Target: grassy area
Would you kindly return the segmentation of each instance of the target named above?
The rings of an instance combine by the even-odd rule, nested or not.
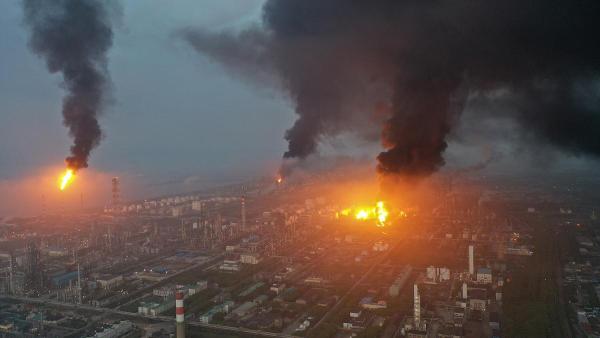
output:
[[[551,308],[547,303],[540,301],[526,300],[524,301],[516,301],[506,302],[503,309],[507,316],[505,323],[506,335],[510,337],[560,337],[552,334],[552,325],[550,312]]]
[[[219,291],[215,289],[207,289],[193,295],[186,299],[184,305],[189,313],[202,313],[208,310],[213,304],[210,299],[219,293]]]
[[[205,277],[211,282],[217,283],[220,287],[232,288],[236,289],[248,281],[251,280],[253,275],[258,272],[272,270],[277,263],[275,260],[270,259],[266,259],[262,262],[255,265],[242,265],[240,271],[236,272],[225,272],[217,270],[212,271]]]
[[[138,313],[138,309],[139,301],[135,301],[130,303],[129,303],[121,307],[120,310],[123,311],[134,313]]]
[[[316,305],[314,305],[307,311],[308,315],[313,317],[319,319],[324,316],[329,309],[330,308],[322,306]]]
[[[318,332],[313,333],[312,337],[315,338],[328,338],[332,337],[336,334],[337,330],[337,328],[335,325],[327,323],[323,323],[319,328]]]
[[[364,338],[379,337],[380,335],[383,331],[383,327],[375,326],[370,326],[361,332],[355,337],[358,338]]]
[[[240,293],[245,291],[251,286],[255,284],[257,282],[253,282],[243,287],[237,287],[230,293],[232,294],[235,301],[240,302],[244,302],[252,300],[256,297],[261,294],[265,294],[268,290],[269,286],[265,283],[252,292],[244,296],[241,296]]]
[[[511,337],[562,337],[564,328],[559,313],[558,291],[556,277],[557,267],[560,263],[554,230],[540,219],[529,220],[534,229],[535,254],[533,256],[516,260],[510,264],[510,275],[504,289],[503,309],[505,322],[504,327],[505,335]]]
[[[201,280],[206,279],[204,270],[205,266],[203,265],[198,267],[184,272],[170,279],[167,283],[188,284],[193,284]]]

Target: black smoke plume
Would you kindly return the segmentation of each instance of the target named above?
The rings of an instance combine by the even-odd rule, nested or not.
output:
[[[569,1],[559,0],[490,0],[468,1],[430,0],[332,0],[322,1],[268,0],[263,8],[262,26],[245,31],[212,33],[199,29],[187,29],[183,35],[195,49],[235,70],[258,73],[273,72],[294,102],[298,119],[285,136],[290,145],[284,157],[303,158],[315,151],[320,138],[349,130],[361,130],[367,125],[355,115],[369,115],[383,99],[389,113],[382,127],[382,142],[385,149],[377,158],[379,172],[406,175],[428,175],[443,165],[448,136],[454,130],[472,94],[502,92],[509,93],[489,101],[490,106],[502,100],[511,102],[511,108],[498,117],[514,119],[520,127],[518,131],[539,142],[576,155],[600,155],[600,45],[596,40],[600,28],[600,2],[596,0]]]
[[[109,84],[109,78],[107,70],[107,53],[112,44],[113,35],[110,19],[111,12],[107,6],[112,1],[80,0],[23,0],[25,24],[30,30],[30,47],[33,52],[45,59],[48,70],[52,73],[61,72],[67,94],[63,100],[63,122],[73,140],[71,154],[65,160],[69,168],[76,170],[87,167],[90,153],[100,142],[102,134],[98,121],[98,116],[102,111],[102,107],[106,98],[105,92]]]

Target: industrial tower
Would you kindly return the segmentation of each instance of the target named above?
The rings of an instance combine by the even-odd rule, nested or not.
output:
[[[113,212],[115,212],[120,203],[120,182],[118,177],[113,177],[112,180],[112,206]]]
[[[176,292],[176,338],[185,338],[185,324],[184,301],[184,295],[182,291],[178,290]]]
[[[414,314],[414,324],[416,329],[420,329],[421,327],[421,314],[420,297],[417,284],[414,284],[414,310],[413,308]]]
[[[469,273],[471,277],[473,277],[475,273],[474,266],[474,245],[470,244],[468,248],[469,251],[468,252]]]

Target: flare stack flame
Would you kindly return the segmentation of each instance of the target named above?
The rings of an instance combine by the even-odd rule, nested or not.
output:
[[[100,142],[102,134],[98,118],[102,113],[110,84],[108,69],[108,53],[113,41],[113,32],[111,22],[111,14],[118,12],[117,3],[113,1],[47,0],[22,0],[25,27],[30,30],[29,46],[32,52],[44,59],[49,73],[58,73],[62,75],[62,86],[66,91],[62,104],[63,122],[73,140],[71,147],[71,154],[64,160],[67,164],[67,173],[61,185],[61,190],[64,189],[76,171],[87,167],[90,153]]]
[[[65,190],[66,187],[71,183],[74,178],[75,174],[74,175],[74,170],[70,169],[67,169],[61,179],[60,188],[61,191]]]

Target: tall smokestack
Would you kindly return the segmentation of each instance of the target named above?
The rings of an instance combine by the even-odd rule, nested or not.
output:
[[[14,264],[13,266],[14,259],[14,255],[12,249],[10,253],[9,272],[9,294],[13,295],[15,294],[14,275]]]
[[[244,195],[241,199],[241,215],[242,221],[241,219],[242,225],[242,231],[245,231],[246,229],[246,212],[245,203],[245,199]]]
[[[176,292],[176,338],[185,338],[185,324],[184,301],[184,295],[182,291],[178,290]]]
[[[111,227],[110,223],[108,224],[107,225],[107,230],[108,248],[111,249],[112,249],[112,234]]]
[[[475,273],[474,266],[474,247],[473,245],[469,245],[468,250],[468,255],[469,273],[471,277],[473,277]]]
[[[45,59],[49,73],[62,73],[63,85],[67,93],[63,100],[63,123],[69,130],[69,134],[73,139],[70,156],[65,159],[68,168],[74,171],[87,167],[90,153],[100,142],[102,133],[97,118],[101,114],[109,81],[107,66],[107,52],[112,45],[113,33],[110,20],[111,11],[107,6],[117,2],[111,1],[53,0],[23,0],[24,22],[31,32],[29,44],[32,51]]]
[[[420,297],[417,284],[414,284],[414,310],[413,308],[414,314],[414,324],[416,329],[420,329],[421,325],[421,314]]]
[[[81,264],[77,263],[77,290],[78,304],[82,304],[82,295],[81,280],[80,265]]]
[[[113,212],[117,212],[120,204],[121,193],[120,190],[120,182],[119,177],[113,177],[111,181],[112,197],[112,208]]]

